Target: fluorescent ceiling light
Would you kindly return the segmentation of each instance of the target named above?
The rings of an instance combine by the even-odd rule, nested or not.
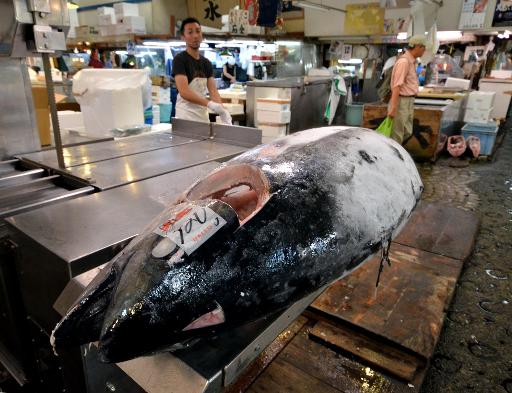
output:
[[[79,7],[79,5],[73,1],[68,1],[67,4],[67,8],[70,9],[78,9]]]
[[[326,5],[325,6],[322,2],[318,3],[306,0],[298,0],[293,2],[293,6],[294,5],[301,8],[312,9],[322,11],[337,11],[339,12],[346,13],[346,10],[341,9]]]
[[[338,63],[345,64],[360,64],[364,61],[362,59],[352,58],[354,59],[344,60],[339,59],[338,62]]]
[[[438,31],[437,33],[437,37],[440,41],[451,40],[456,40],[461,38],[462,36],[462,32],[460,31]]]

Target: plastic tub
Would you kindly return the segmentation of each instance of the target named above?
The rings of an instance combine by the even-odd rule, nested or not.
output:
[[[499,128],[495,121],[484,124],[468,123],[462,127],[462,134],[466,140],[470,136],[475,136],[479,138],[481,146],[480,155],[491,155],[494,145],[497,133]]]
[[[353,102],[352,104],[346,104],[345,117],[345,121],[346,125],[353,126],[361,126],[363,118],[363,109],[364,103]]]
[[[160,108],[160,122],[163,123],[170,123],[171,121],[172,104],[170,103],[161,103],[159,104],[158,104]]]

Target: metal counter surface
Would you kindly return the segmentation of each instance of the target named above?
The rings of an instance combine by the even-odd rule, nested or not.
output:
[[[106,190],[171,172],[212,161],[223,161],[245,152],[248,148],[220,143],[210,140],[165,148],[88,164],[69,168],[68,173],[91,182],[95,186],[102,190]]]
[[[7,223],[70,265],[69,270],[72,277],[109,260],[117,252],[111,248],[124,245],[128,240],[135,236],[158,214],[169,204],[175,201],[176,197],[197,179],[203,176],[218,166],[219,162],[211,162],[174,172],[107,191],[86,196],[17,215],[6,219]]]
[[[309,85],[331,83],[331,77],[289,77],[287,78],[281,78],[269,80],[255,80],[247,82],[247,86],[258,87],[290,88],[293,87],[301,87],[304,85]]]
[[[120,139],[69,147],[63,149],[64,159],[66,168],[97,162],[144,152],[196,142],[197,140],[174,135],[164,132],[159,133],[153,133],[146,135],[137,136]],[[57,158],[55,149],[31,153],[20,156],[22,159],[37,163],[50,168],[58,168]]]

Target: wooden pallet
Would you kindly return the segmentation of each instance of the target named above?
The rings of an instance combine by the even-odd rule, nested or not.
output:
[[[441,331],[446,311],[454,293],[455,286],[464,262],[471,254],[480,222],[473,213],[440,204],[423,204],[416,209],[408,224],[392,244],[390,254],[392,266],[385,268],[377,292],[375,287],[379,258],[374,258],[350,275],[336,282],[320,295],[304,315],[288,331],[287,338],[276,347],[271,345],[256,361],[233,391],[266,392],[340,392],[381,391],[398,393],[419,391]]]

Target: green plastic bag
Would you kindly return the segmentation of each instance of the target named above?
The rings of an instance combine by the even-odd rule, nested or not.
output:
[[[375,131],[387,137],[391,137],[393,128],[393,119],[389,117],[386,117],[384,121],[383,121]]]

